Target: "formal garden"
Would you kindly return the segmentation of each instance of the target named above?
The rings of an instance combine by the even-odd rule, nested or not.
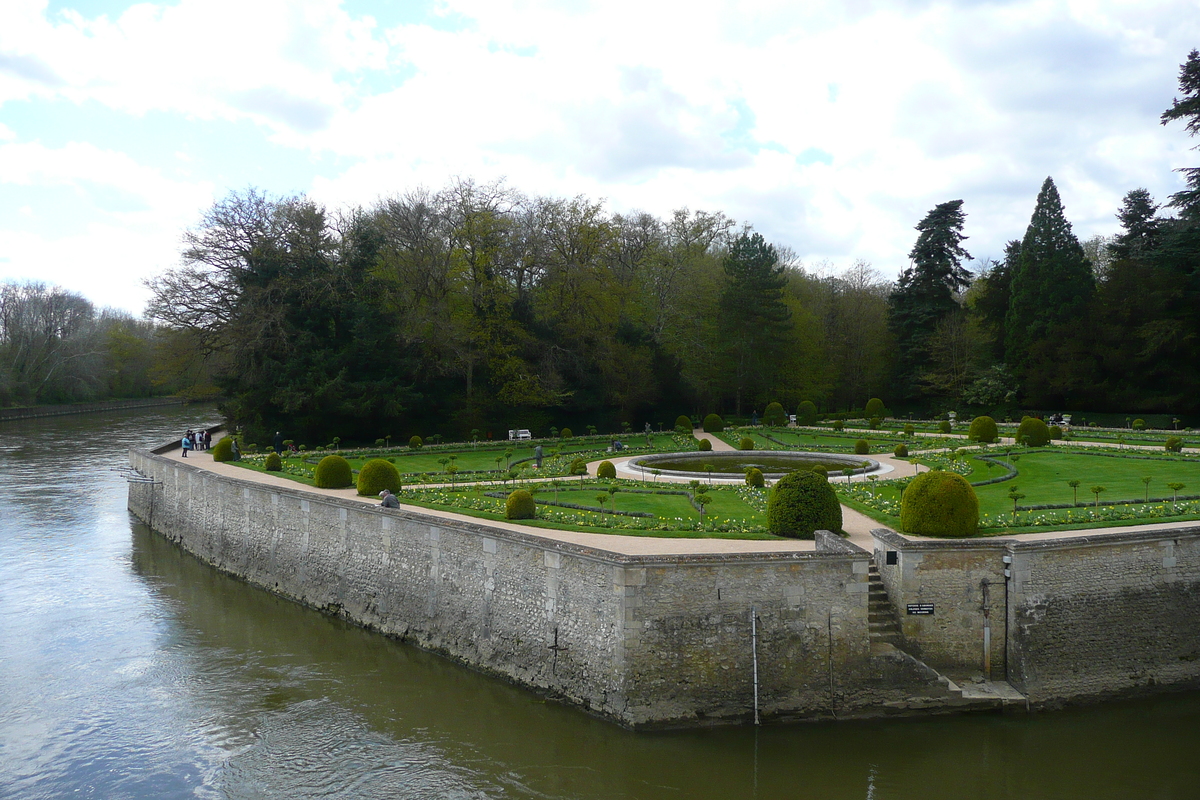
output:
[[[879,418],[790,421],[776,413],[750,426],[728,426],[715,414],[700,421],[704,430],[736,451],[705,455],[711,443],[693,436],[694,420],[680,416],[673,431],[576,436],[566,429],[549,438],[494,442],[427,442],[415,437],[397,446],[381,438],[374,447],[341,449],[338,441],[309,450],[285,441],[284,454],[247,452],[235,463],[246,469],[271,472],[319,488],[357,487],[363,496],[376,496],[383,487],[396,493],[404,504],[541,527],[632,535],[753,538],[811,537],[813,529],[841,527],[841,504],[890,527],[917,535],[972,536],[1200,519],[1200,456],[1183,451],[1189,431],[1153,431],[1133,423],[1128,429],[1064,428],[1028,418],[1019,423],[1002,423],[983,416],[970,421],[901,421]],[[646,464],[620,474],[609,459],[646,457]],[[213,452],[218,461],[229,458],[228,439]],[[588,464],[600,463],[596,476],[589,476]],[[664,459],[662,454],[684,454],[680,459]]]

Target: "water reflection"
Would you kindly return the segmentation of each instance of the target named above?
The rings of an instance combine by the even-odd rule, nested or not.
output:
[[[1188,694],[1025,718],[996,716],[765,728],[632,733],[461,666],[303,608],[212,570],[128,518],[123,479],[105,466],[129,444],[158,443],[201,421],[193,409],[49,420],[0,427],[0,718],[0,797],[212,798],[730,798],[1180,798],[1197,796],[1200,695]]]

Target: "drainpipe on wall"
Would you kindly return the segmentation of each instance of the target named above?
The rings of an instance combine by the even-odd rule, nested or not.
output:
[[[990,585],[988,579],[984,578],[981,583],[983,622],[983,670],[986,680],[991,681],[991,659],[990,655],[991,641],[989,591]]]
[[[1004,644],[1003,658],[1004,678],[1005,682],[1009,680],[1009,637],[1010,601],[1010,585],[1012,574],[1011,568],[1013,560],[1011,555],[1006,555],[1001,558],[1004,565],[1003,573],[1005,580],[1005,621]]]

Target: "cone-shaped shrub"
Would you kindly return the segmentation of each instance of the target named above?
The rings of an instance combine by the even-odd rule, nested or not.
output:
[[[314,472],[314,485],[318,488],[338,489],[348,487],[354,484],[353,474],[349,462],[344,458],[337,455],[330,455],[323,458],[318,464]]]
[[[979,509],[978,500],[974,489],[964,477],[955,473],[943,471],[929,471],[916,476],[904,491],[901,502],[900,528],[903,532],[923,536],[956,538],[974,536],[978,530]]]
[[[401,487],[400,473],[392,462],[382,459],[373,459],[366,462],[359,471],[357,482],[357,493],[362,496],[376,496],[385,489],[395,493],[399,491]]]

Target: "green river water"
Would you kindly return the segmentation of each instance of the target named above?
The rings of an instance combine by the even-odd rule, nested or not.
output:
[[[134,521],[125,509],[126,483],[116,467],[129,446],[157,445],[216,417],[203,409],[166,408],[0,424],[0,798],[682,798],[805,798],[899,800],[959,798],[1200,798],[1200,694],[1178,694],[1028,716],[988,716],[633,733],[412,648],[284,601],[207,568]]]

